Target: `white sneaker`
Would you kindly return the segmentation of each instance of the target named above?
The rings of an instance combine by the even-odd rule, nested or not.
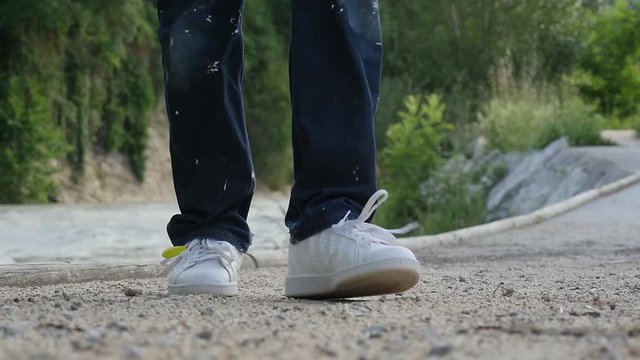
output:
[[[368,201],[359,217],[354,220],[347,220],[349,213],[337,224],[328,229],[301,242],[289,246],[289,267],[285,287],[285,296],[300,298],[342,298],[377,295],[403,292],[415,286],[419,279],[420,264],[409,249],[389,244],[396,239],[390,231],[366,222],[376,208],[387,199],[388,193],[384,190],[379,190]]]
[[[190,242],[179,255],[168,255],[169,259],[164,262],[170,266],[165,272],[170,272],[168,282],[168,294],[208,294],[228,296],[236,295],[238,292],[237,279],[242,260],[242,253],[226,241],[202,240],[198,239]],[[176,247],[173,252],[180,251],[181,247]],[[171,254],[172,248],[164,252]]]

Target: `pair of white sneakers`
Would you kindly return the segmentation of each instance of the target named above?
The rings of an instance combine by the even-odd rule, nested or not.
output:
[[[391,231],[366,222],[373,213],[388,197],[386,190],[379,190],[370,198],[357,219],[347,221],[349,213],[337,224],[303,241],[289,246],[288,265],[288,273],[285,285],[285,296],[296,298],[314,298],[318,299],[355,297],[397,293],[410,289],[418,283],[420,265],[412,252],[407,248],[391,245],[395,238]],[[227,242],[208,239],[192,241],[185,247],[166,252],[165,257],[169,257],[169,275],[168,288],[169,294],[208,294],[230,296],[238,294],[238,274],[241,266],[243,254]]]

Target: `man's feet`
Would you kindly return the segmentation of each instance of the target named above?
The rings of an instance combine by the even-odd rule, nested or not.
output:
[[[403,292],[415,286],[419,279],[420,264],[409,249],[399,246],[389,245],[395,238],[388,230],[365,222],[388,196],[386,190],[379,190],[368,201],[359,217],[354,220],[347,220],[347,216],[337,224],[322,232],[289,247],[289,269],[285,287],[285,295],[289,297],[325,299],[330,298],[342,298],[377,295]]]
[[[227,242],[210,240],[194,240],[189,243],[184,251],[175,257],[169,259],[171,269],[168,282],[168,294],[207,294],[227,296],[237,295],[238,291],[237,281],[242,259],[242,253],[233,246]]]

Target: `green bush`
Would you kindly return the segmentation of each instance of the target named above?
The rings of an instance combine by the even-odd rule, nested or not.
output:
[[[491,101],[485,114],[481,118],[481,123],[492,146],[502,151],[525,151],[542,148],[557,139],[564,136],[568,137],[570,144],[575,146],[596,145],[608,144],[600,136],[600,132],[605,126],[606,122],[603,117],[596,113],[594,108],[582,102],[579,98],[574,96],[566,99],[557,99],[543,100],[532,95],[528,98],[511,99],[496,98]]]
[[[594,107],[584,103],[572,89],[567,86],[555,86],[524,79],[519,81],[515,81],[508,58],[497,67],[493,75],[493,97],[489,102],[484,113],[480,115],[480,126],[487,137],[491,146],[504,152],[517,151],[525,151],[542,148],[560,137],[566,136],[571,144],[577,146],[607,144],[599,135],[606,125],[605,119],[597,113]]]
[[[405,99],[405,109],[399,113],[400,120],[389,128],[387,135],[387,144],[382,155],[382,172],[381,185],[390,191],[389,202],[378,212],[377,222],[389,228],[401,226],[409,222],[418,221],[420,224],[419,233],[424,234],[438,233],[481,223],[485,220],[486,198],[490,186],[496,183],[504,175],[504,171],[490,155],[483,161],[476,163],[468,161],[464,155],[458,154],[446,160],[443,148],[447,135],[454,130],[453,126],[443,121],[445,108],[439,96],[410,96]]]
[[[149,116],[158,99],[160,81],[159,56],[157,51],[155,6],[152,0],[85,1],[60,0],[44,3],[30,1],[8,0],[0,4],[0,138],[0,171],[3,175],[0,202],[44,202],[54,187],[50,176],[56,169],[53,160],[66,155],[77,177],[82,176],[86,153],[93,148],[122,152],[128,155],[135,175],[140,179],[144,177],[145,154]]]
[[[602,113],[621,118],[632,116],[640,110],[640,10],[635,2],[623,0],[617,0],[614,5],[593,18],[593,28],[589,35],[587,47],[580,59],[580,68],[574,75],[574,80],[580,88],[582,95],[596,103]]]
[[[434,174],[420,186],[420,194],[426,210],[418,218],[421,225],[421,232],[425,234],[440,233],[483,223],[486,215],[486,199],[489,188],[483,184],[483,176],[492,177],[491,184],[498,181],[492,178],[501,178],[504,174],[503,169],[487,169],[490,163],[470,166],[465,157],[457,154],[444,165],[438,168]]]
[[[445,107],[440,97],[436,95],[428,96],[408,96],[405,100],[405,109],[399,113],[399,122],[392,125],[387,132],[387,144],[382,154],[382,174],[381,183],[391,194],[388,204],[381,210],[378,219],[383,224],[389,227],[402,225],[421,218],[425,208],[420,195],[420,185],[429,178],[442,162],[441,151],[442,141],[445,133],[451,129],[449,125],[443,122]]]
[[[386,146],[387,138],[386,134],[390,126],[398,121],[398,113],[405,107],[404,103],[408,94],[413,93],[413,89],[419,88],[410,77],[399,77],[397,78],[387,78],[381,83],[380,96],[380,100],[376,117],[375,129],[378,148],[381,149]]]
[[[566,136],[571,146],[610,145],[608,141],[602,139],[601,134],[602,130],[606,127],[606,121],[604,117],[597,113],[596,108],[585,103],[576,95],[561,99],[551,104],[554,110],[552,116],[555,120],[554,126],[547,126],[542,133],[538,142],[539,147],[546,146],[558,138]]]
[[[25,77],[14,76],[2,82],[6,88],[1,91],[0,102],[0,174],[0,201],[5,202],[20,203],[28,200],[33,201],[46,202],[48,195],[55,192],[55,186],[51,180],[53,170],[52,161],[65,154],[66,149],[62,132],[57,128],[46,114],[50,103],[47,92],[35,76]]]

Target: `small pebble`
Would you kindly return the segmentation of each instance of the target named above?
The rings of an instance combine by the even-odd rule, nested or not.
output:
[[[124,295],[128,297],[132,297],[139,296],[143,294],[143,291],[140,289],[130,288],[126,288],[124,291]]]
[[[213,333],[209,330],[204,330],[196,334],[197,337],[204,340],[211,340],[213,337]]]
[[[429,352],[430,357],[431,356],[444,356],[450,353],[453,349],[453,347],[449,344],[434,344],[431,348]]]
[[[330,357],[337,357],[338,353],[336,350],[327,345],[321,345],[317,346],[318,350],[325,355],[326,355]]]
[[[597,318],[601,316],[600,312],[596,311],[587,311],[589,312],[585,312],[581,315],[586,316]]]
[[[502,295],[506,297],[510,297],[515,293],[514,289],[510,288],[503,288],[502,293]]]
[[[215,309],[212,308],[208,308],[203,310],[199,313],[204,316],[213,316],[215,313]]]
[[[129,330],[127,326],[120,324],[116,322],[110,322],[106,327],[107,329],[114,330],[120,332],[125,332]]]
[[[387,328],[383,326],[372,326],[366,329],[366,333],[368,334],[369,338],[381,338],[384,333],[389,332]]]

